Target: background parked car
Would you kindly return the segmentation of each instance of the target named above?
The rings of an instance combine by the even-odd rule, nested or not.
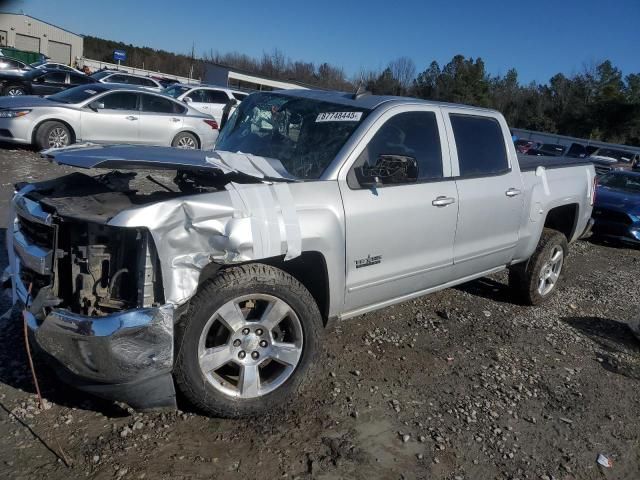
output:
[[[90,85],[75,87],[48,97],[28,96],[0,98],[0,140],[25,144],[33,144],[40,148],[56,148],[83,141],[99,143],[124,143],[171,146],[193,149],[212,149],[218,134],[218,125],[214,120],[183,103],[139,87],[94,83]]]
[[[20,75],[13,71],[4,72],[0,71],[0,92],[6,96],[39,95],[48,95],[56,93],[74,86],[83,85],[96,82],[92,78],[80,73],[75,73],[58,70],[50,71],[38,69],[33,69]]]
[[[8,57],[0,57],[0,72],[10,72],[21,73],[34,69],[30,65],[20,60],[14,58]]]
[[[563,145],[557,144],[542,144],[534,148],[529,149],[526,153],[527,155],[544,156],[560,156],[564,155],[566,149]]]
[[[640,244],[640,172],[634,171],[612,171],[600,177],[598,184],[595,203],[593,211],[593,217],[595,221],[592,232],[595,236],[612,237],[628,242]]]
[[[167,95],[190,104],[194,109],[213,116],[217,121],[221,120],[225,105],[231,100],[237,100],[239,104],[249,93],[232,90],[220,87],[205,85],[196,85],[174,84],[161,92]]]
[[[602,175],[613,170],[622,169],[632,169],[640,160],[640,154],[611,148],[599,148],[588,157],[589,160],[593,161],[597,174]]]
[[[148,90],[160,92],[163,88],[161,84],[156,80],[150,77],[139,76],[119,71],[107,70],[102,70],[89,75],[94,79],[102,83],[112,83],[142,87]]]
[[[60,63],[48,61],[43,61],[41,62],[36,62],[31,64],[30,66],[38,69],[53,70],[59,70],[73,73],[84,74],[84,73],[68,65]]]

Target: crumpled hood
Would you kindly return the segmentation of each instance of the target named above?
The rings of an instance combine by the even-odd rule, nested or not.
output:
[[[636,215],[640,215],[640,194],[636,194],[622,190],[613,189],[608,187],[599,186],[597,191],[596,200],[596,206],[610,208],[622,211]]]
[[[68,104],[53,101],[41,96],[29,95],[17,96],[12,97],[6,96],[0,97],[0,109],[16,109],[42,106],[51,107],[64,107]]]
[[[59,164],[88,169],[95,168],[135,170],[139,168],[151,169],[188,170],[212,170],[223,174],[234,173],[243,174],[263,180],[296,180],[286,170],[279,160],[247,154],[218,151],[186,150],[169,147],[122,145],[106,145],[82,144],[63,148],[46,150],[41,153],[43,157],[48,158]]]

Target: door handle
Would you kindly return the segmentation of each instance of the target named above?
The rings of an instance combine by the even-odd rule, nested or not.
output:
[[[181,120],[178,118],[173,117],[171,120],[173,122],[178,122]]]
[[[514,197],[521,194],[522,193],[521,190],[514,188],[510,188],[505,192],[506,196],[510,197]]]
[[[438,207],[442,207],[455,203],[455,198],[443,196],[438,196],[437,198],[432,201],[432,205]]]
[[[132,121],[137,120],[137,117],[130,115],[126,117],[124,117],[128,120]]]

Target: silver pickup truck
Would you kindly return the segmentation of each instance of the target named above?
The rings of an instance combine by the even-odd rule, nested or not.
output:
[[[517,157],[504,116],[496,111],[403,98],[312,91],[256,92],[243,101],[222,130],[215,152],[183,151],[159,147],[109,146],[74,146],[42,153],[59,164],[98,170],[93,176],[77,172],[53,180],[17,186],[8,234],[9,266],[15,306],[25,314],[34,344],[64,380],[83,390],[139,408],[175,406],[176,390],[206,413],[222,416],[250,415],[282,405],[296,395],[314,361],[325,326],[332,320],[343,320],[506,269],[516,300],[538,305],[556,291],[569,245],[589,229],[594,193],[594,167],[589,163],[573,160]]]

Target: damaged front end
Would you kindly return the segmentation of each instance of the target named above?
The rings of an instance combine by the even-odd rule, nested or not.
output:
[[[14,302],[26,310],[27,321],[36,344],[64,379],[73,377],[73,385],[104,397],[118,399],[140,408],[175,405],[175,395],[171,375],[173,360],[173,305],[165,305],[157,255],[150,233],[142,229],[127,229],[60,216],[43,195],[52,195],[53,203],[64,203],[66,193],[80,182],[91,187],[93,178],[78,174],[67,178],[58,185],[27,185],[13,199],[13,219],[7,231]],[[87,198],[79,196],[74,199],[79,211]]]
[[[129,169],[176,169],[171,188],[148,175],[141,184],[139,174],[115,171],[95,176],[75,173],[50,181],[20,186],[12,202],[12,218],[7,234],[14,303],[25,310],[32,338],[63,379],[86,391],[110,399],[123,401],[135,408],[175,406],[175,392],[172,377],[174,340],[173,331],[177,313],[197,291],[202,271],[207,267],[281,255],[290,259],[300,254],[300,229],[287,183],[262,183],[266,179],[280,176],[264,159],[244,158],[244,170],[232,169],[230,159],[243,164],[235,154],[212,159],[170,149],[123,147],[84,149],[75,147],[50,154],[56,162],[86,168],[101,167]],[[122,158],[122,148],[137,155],[134,160]]]

